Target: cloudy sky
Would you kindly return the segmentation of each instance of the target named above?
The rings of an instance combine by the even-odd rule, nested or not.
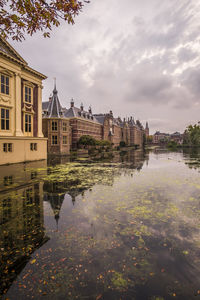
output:
[[[91,3],[85,6],[82,13],[76,19],[76,24],[72,26],[67,24],[63,24],[52,31],[50,39],[44,39],[41,34],[36,34],[32,37],[27,37],[25,42],[11,42],[16,49],[32,67],[49,77],[44,82],[43,101],[47,101],[53,87],[53,78],[57,77],[57,86],[60,101],[63,106],[69,107],[70,98],[74,98],[77,107],[82,101],[86,110],[91,105],[94,113],[105,113],[112,109],[115,116],[139,118],[143,122],[149,121],[151,135],[157,130],[166,132],[183,131],[186,126],[200,121],[200,0],[195,0],[91,0]]]

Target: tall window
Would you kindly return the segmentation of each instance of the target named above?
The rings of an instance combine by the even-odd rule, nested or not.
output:
[[[63,136],[63,143],[64,145],[67,144],[67,136]]]
[[[1,93],[9,95],[9,77],[5,75],[1,74]]]
[[[63,122],[63,132],[66,132],[67,130],[67,123],[65,122]]]
[[[31,116],[30,114],[25,114],[25,132],[31,132],[32,131]]]
[[[9,130],[10,128],[10,113],[9,109],[0,108],[2,109],[0,109],[1,111],[1,130]]]
[[[57,126],[58,128],[57,124],[57,121],[52,121],[52,131],[57,131]]]
[[[57,135],[52,135],[52,145],[57,145],[58,144],[58,140]]]
[[[32,99],[31,100],[32,89],[30,87],[26,86],[25,87],[25,102],[31,103]]]

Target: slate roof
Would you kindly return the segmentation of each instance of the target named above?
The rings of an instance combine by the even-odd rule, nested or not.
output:
[[[49,101],[45,101],[47,102],[42,102],[42,110],[44,111],[48,111]]]
[[[103,125],[104,124],[105,116],[104,114],[96,114],[94,115],[98,122]]]
[[[97,122],[98,122],[98,121],[95,116],[91,113],[89,112],[73,106],[74,107],[71,107],[66,111],[64,115],[66,118],[70,118],[75,117],[81,118],[92,121]]]
[[[45,102],[42,103],[42,109],[44,113],[43,117],[48,118],[59,118],[63,117],[65,111],[62,107],[59,100],[58,96],[58,92],[55,85],[53,92],[53,96],[50,97],[49,101]]]

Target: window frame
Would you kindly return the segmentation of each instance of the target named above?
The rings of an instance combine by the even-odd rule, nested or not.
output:
[[[28,136],[32,136],[33,130],[33,115],[31,113],[25,112],[24,115],[24,134]],[[26,116],[28,116],[27,123],[26,120]],[[26,126],[28,126],[27,129],[29,130],[26,130]]]
[[[2,107],[0,107],[0,130],[4,132],[6,131],[10,131],[10,111],[12,111],[8,108]],[[2,119],[2,111],[4,111],[4,116]],[[7,115],[7,111],[8,113],[8,118]],[[4,126],[1,125],[4,124]],[[2,128],[3,127],[5,128]]]
[[[30,84],[25,83],[24,85],[24,89],[22,90],[24,90],[23,94],[24,98],[24,103],[29,104],[33,104],[33,86]],[[26,91],[27,88],[28,94]],[[29,99],[26,99],[27,96]]]
[[[30,150],[33,151],[37,151],[37,143],[30,143]]]
[[[62,130],[63,132],[67,132],[67,122],[65,120],[62,125]]]
[[[52,135],[51,141],[51,145],[56,146],[58,145],[58,135]],[[56,140],[56,144],[55,142]]]
[[[3,152],[7,153],[8,152],[13,152],[13,143],[3,143]]]
[[[10,96],[10,76],[6,74],[2,73],[0,73],[0,92],[1,94],[6,96]],[[4,87],[5,91],[4,93],[2,90],[2,86]],[[4,77],[5,78],[3,83],[2,81],[3,76]],[[8,82],[7,84],[7,80],[8,78]],[[7,93],[7,89],[8,87],[8,91]]]
[[[58,121],[52,121],[51,124],[51,131],[56,132],[58,131]]]
[[[62,138],[63,145],[67,145],[67,136],[65,135],[63,135],[63,140]],[[64,143],[64,138],[66,141]]]

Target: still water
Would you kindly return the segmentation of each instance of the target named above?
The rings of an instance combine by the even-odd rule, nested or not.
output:
[[[44,162],[14,165],[0,168],[0,298],[14,300],[37,299],[70,299],[157,300],[177,299],[184,300],[200,299],[200,154],[172,152],[159,150],[148,153],[137,151],[123,152],[106,161],[90,161],[86,158],[70,162],[64,161],[60,163],[54,162],[48,165]]]

